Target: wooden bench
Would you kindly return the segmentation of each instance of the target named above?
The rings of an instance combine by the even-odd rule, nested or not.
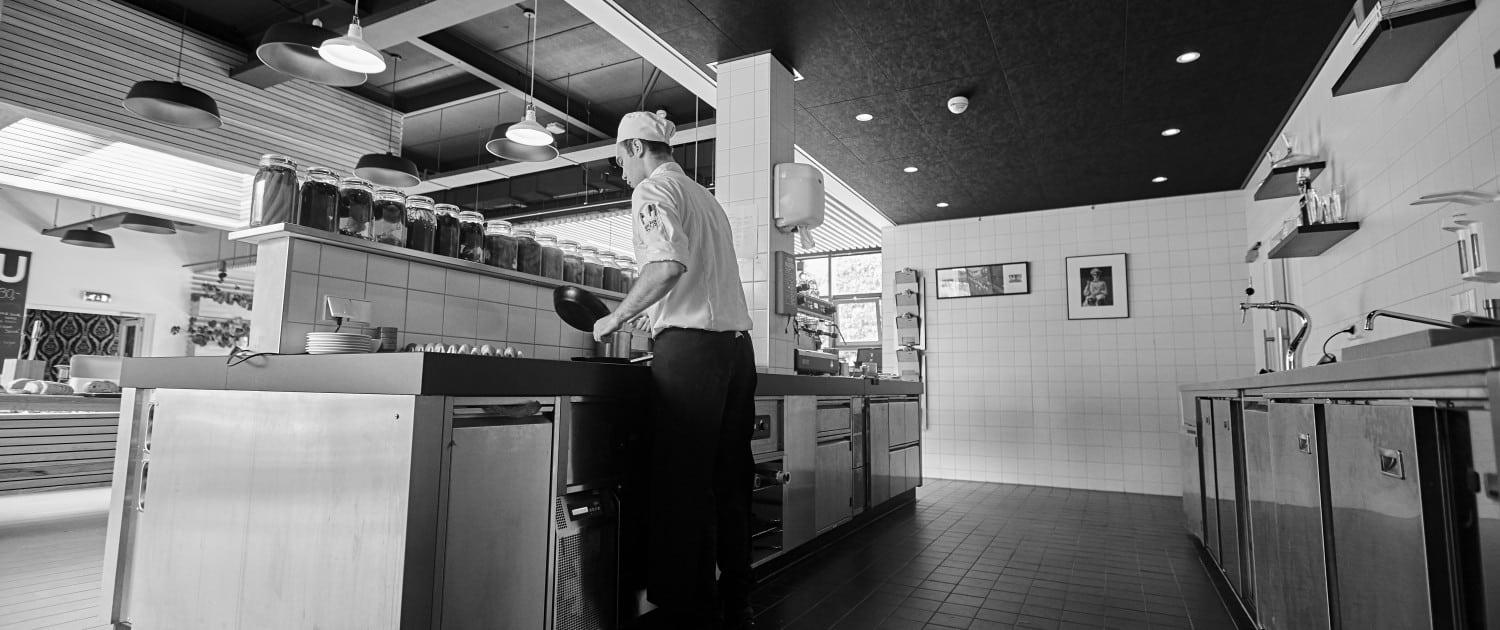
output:
[[[0,494],[84,487],[110,484],[119,414],[117,410],[110,412],[33,413],[0,413]]]

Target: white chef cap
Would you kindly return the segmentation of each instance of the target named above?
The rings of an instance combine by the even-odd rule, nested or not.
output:
[[[659,113],[637,111],[628,113],[623,117],[619,125],[616,143],[631,139],[638,139],[665,143],[669,143],[676,130],[676,126]]]

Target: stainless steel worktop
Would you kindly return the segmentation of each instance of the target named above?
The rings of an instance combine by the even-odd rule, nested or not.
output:
[[[1486,374],[1500,369],[1500,339],[1485,339],[1396,354],[1213,382],[1186,384],[1179,388],[1184,392],[1229,391],[1294,391],[1328,389],[1378,389],[1383,390],[1441,388],[1479,388],[1485,385]]]
[[[644,396],[651,391],[649,369],[643,366],[521,358],[507,358],[427,353],[386,353],[355,355],[264,355],[230,366],[223,357],[127,358],[122,367],[122,386],[137,388],[471,396],[546,395],[601,396],[624,398]],[[860,378],[760,374],[758,396],[795,395],[854,396],[911,395],[923,393],[922,382],[876,381]]]

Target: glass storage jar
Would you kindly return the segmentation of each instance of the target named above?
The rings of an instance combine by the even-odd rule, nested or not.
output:
[[[368,181],[354,176],[339,180],[338,230],[341,234],[357,237],[373,241],[372,223],[373,211],[373,185]]]
[[[517,247],[517,264],[516,269],[522,273],[541,276],[542,268],[542,253],[541,246],[536,239],[535,231],[529,229],[521,228],[514,231]]]
[[[622,293],[625,292],[622,271],[614,254],[606,252],[599,252],[599,257],[603,270],[603,287],[605,290]]]
[[[539,234],[536,239],[541,247],[541,276],[561,280],[564,276],[564,255],[555,236]]]
[[[517,242],[512,233],[512,225],[506,221],[497,219],[486,222],[485,239],[485,247],[487,254],[487,264],[504,269],[515,270],[517,263]]]
[[[459,210],[457,206],[450,204],[438,204],[433,208],[436,216],[436,231],[434,237],[433,253],[454,258],[460,258],[460,227]]]
[[[430,197],[417,195],[406,198],[406,239],[405,246],[409,249],[429,253],[433,253],[436,230],[436,214],[434,208],[434,200]]]
[[[459,213],[460,229],[460,258],[477,263],[484,263],[486,259],[484,236],[485,229],[483,215],[476,211],[464,211]]]
[[[569,240],[561,240],[557,243],[562,252],[563,259],[562,280],[567,283],[583,286],[583,259],[577,242]]]
[[[628,293],[633,287],[638,276],[638,272],[633,258],[623,256],[618,258],[622,271],[622,279],[624,288],[623,292]]]
[[[297,164],[288,157],[275,154],[266,154],[260,158],[257,172],[253,178],[250,223],[251,227],[281,223],[293,221],[296,208],[298,193]]]
[[[599,250],[593,246],[583,246],[579,248],[583,261],[583,284],[588,287],[605,289],[603,266],[599,258]]]
[[[296,223],[303,226],[331,232],[334,228],[338,210],[339,195],[338,188],[338,178],[333,170],[322,167],[309,168],[307,178],[301,186],[296,215]]]
[[[376,189],[374,195],[372,232],[375,242],[403,247],[406,243],[406,195],[395,188],[382,187]]]

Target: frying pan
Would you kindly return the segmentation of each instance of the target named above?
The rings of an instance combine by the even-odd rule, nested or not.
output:
[[[598,320],[609,314],[609,309],[595,294],[583,288],[571,285],[557,287],[554,291],[554,308],[561,318],[569,325],[580,331],[592,333]],[[652,354],[632,359],[617,359],[606,357],[581,357],[574,360],[588,360],[596,362],[636,364],[651,360]]]

